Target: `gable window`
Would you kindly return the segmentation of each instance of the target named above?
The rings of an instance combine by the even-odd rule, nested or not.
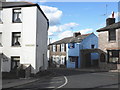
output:
[[[21,37],[21,33],[19,32],[13,32],[12,35],[12,46],[20,46],[21,42],[20,41]]]
[[[91,48],[94,49],[95,47],[95,45],[91,45]]]
[[[57,50],[57,45],[53,45],[53,52],[56,52]]]
[[[0,23],[3,23],[2,18],[2,10],[0,10]]]
[[[0,32],[0,46],[2,46],[2,32]]]
[[[109,41],[115,41],[116,39],[116,30],[112,29],[108,31],[109,33]]]
[[[19,8],[17,9],[13,9],[13,18],[12,22],[15,23],[22,23],[21,18],[21,9]]]

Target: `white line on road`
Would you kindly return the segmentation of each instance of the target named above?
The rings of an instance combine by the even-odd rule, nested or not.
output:
[[[49,86],[51,87],[43,87],[46,88],[56,88],[53,86]]]
[[[56,88],[61,88],[67,84],[68,82],[68,80],[66,76],[64,76],[65,82],[64,84]]]

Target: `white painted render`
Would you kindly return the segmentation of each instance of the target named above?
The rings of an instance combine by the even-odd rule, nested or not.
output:
[[[31,64],[32,68],[32,73],[37,73],[39,71],[39,67],[42,67],[43,65],[43,53],[44,55],[44,62],[45,64],[43,69],[47,69],[47,35],[47,21],[43,15],[38,9],[36,6],[31,6],[33,7],[23,7],[21,8],[22,12],[22,23],[12,23],[12,8],[3,9],[3,24],[0,24],[0,32],[2,32],[2,37],[3,44],[2,42],[3,47],[0,47],[0,53],[2,52],[4,54],[8,57],[8,61],[4,62],[2,62],[2,71],[5,72],[10,72],[11,68],[11,56],[20,56],[20,63],[23,64]],[[12,38],[12,32],[21,32],[21,47],[15,47],[11,46]]]

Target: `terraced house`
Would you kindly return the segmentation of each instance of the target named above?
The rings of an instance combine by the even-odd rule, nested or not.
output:
[[[110,70],[111,69],[120,69],[120,22],[115,22],[114,14],[113,12],[112,18],[107,18],[106,23],[106,27],[100,28],[102,29],[97,30],[99,39],[99,49],[103,50],[106,54],[100,57],[102,58],[100,62],[100,66],[101,68]]]
[[[98,48],[98,40],[97,36],[93,33],[86,34],[82,34],[79,32],[77,32],[72,35],[74,36],[64,38],[60,40],[50,44],[49,46],[50,48],[50,54],[49,52],[50,56],[49,54],[50,58],[50,60],[49,60],[51,68],[53,66],[59,67],[74,68],[80,68],[82,67],[81,58],[81,50],[86,49],[93,49]],[[97,56],[94,52],[91,56],[91,58],[89,58],[89,62],[91,63],[95,61],[97,58],[98,60],[98,54]],[[91,60],[92,58],[92,62]]]
[[[49,23],[47,18],[41,9],[38,4],[36,4],[28,2],[3,2],[2,5],[2,10],[0,10],[0,49],[1,57],[0,57],[2,65],[2,72],[12,72],[16,70],[21,68],[25,70],[27,70],[27,68],[29,68],[29,72],[34,74],[38,72],[40,71],[38,70],[43,70],[47,69],[47,64],[48,66],[47,59],[47,45],[48,27]]]

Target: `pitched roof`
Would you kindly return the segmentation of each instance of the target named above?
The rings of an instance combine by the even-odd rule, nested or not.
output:
[[[116,23],[110,25],[97,30],[97,32],[106,31],[110,30],[111,29],[116,29],[120,28],[120,21]]]
[[[70,37],[64,38],[55,42],[51,43],[50,45],[58,44],[67,43],[79,43],[80,42],[87,37],[92,34],[94,33],[88,33],[90,34],[85,34],[79,35],[76,37]]]
[[[41,9],[39,5],[35,3],[27,2],[21,1],[23,2],[2,2],[2,8],[7,8],[20,7],[26,7],[37,6],[37,7],[46,19],[48,21],[49,23],[49,21],[44,13]]]

